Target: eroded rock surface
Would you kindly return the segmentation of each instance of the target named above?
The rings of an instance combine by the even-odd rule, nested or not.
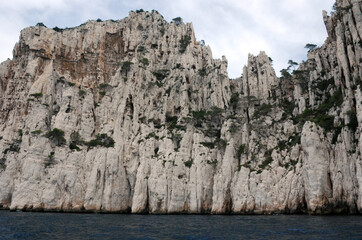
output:
[[[313,213],[360,213],[362,209],[362,171],[361,148],[362,98],[361,3],[357,0],[338,0],[336,14],[322,16],[329,36],[324,45],[308,52],[308,60],[289,76],[278,78],[266,53],[262,52],[257,56],[250,55],[241,79],[228,79],[226,58],[213,60],[210,48],[197,41],[191,24],[166,22],[158,12],[131,12],[127,18],[119,21],[91,21],[71,29],[50,29],[43,26],[30,27],[23,30],[13,52],[14,58],[0,64],[0,207],[14,209],[56,211],[87,211],[149,213],[253,213],[257,214],[306,212]]]

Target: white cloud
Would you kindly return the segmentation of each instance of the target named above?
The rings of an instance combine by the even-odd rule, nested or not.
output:
[[[35,0],[0,0],[0,62],[11,57],[12,50],[22,28],[41,22],[50,27],[69,27],[78,25],[89,19],[120,19],[126,17],[129,11],[141,8],[148,10],[156,9],[169,21],[175,17],[180,16],[187,22],[193,22],[197,38],[205,40],[212,48],[214,57],[219,58],[224,54],[229,62],[229,73],[232,78],[240,75],[243,65],[246,64],[248,53],[257,54],[262,50],[274,59],[274,65],[278,73],[281,68],[286,68],[289,59],[300,61],[306,58],[306,51],[303,47],[307,42],[315,43],[320,45],[324,42],[326,35],[321,13],[323,9],[330,10],[335,0],[316,1],[312,0],[226,0],[222,1],[212,0],[156,0],[152,1],[140,0]]]

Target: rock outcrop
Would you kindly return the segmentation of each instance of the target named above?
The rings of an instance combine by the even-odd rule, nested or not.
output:
[[[299,69],[277,78],[268,56],[263,51],[257,56],[250,55],[241,79],[228,79],[226,59],[213,59],[211,49],[196,40],[192,25],[179,22],[167,23],[158,12],[131,12],[127,18],[119,21],[90,21],[75,28],[63,29],[50,29],[40,24],[23,30],[13,52],[14,58],[0,64],[0,207],[13,210],[22,210],[154,213],[250,213],[259,214],[282,213],[362,213],[362,98],[361,3],[357,0],[337,0],[337,11],[330,16],[323,14],[329,36],[324,45],[309,52],[307,61],[300,64]]]

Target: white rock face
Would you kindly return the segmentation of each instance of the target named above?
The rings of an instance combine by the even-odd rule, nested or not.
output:
[[[304,126],[301,141],[304,156],[303,157],[304,162],[303,173],[303,177],[305,189],[305,199],[310,210],[315,211],[318,207],[322,207],[329,202],[328,200],[332,198],[332,187],[329,170],[329,162],[331,158],[327,147],[325,143],[324,135],[320,128],[313,123],[307,122]]]
[[[266,99],[271,98],[276,94],[272,92],[279,85],[279,80],[276,76],[275,72],[271,65],[271,59],[267,56],[265,52],[262,51],[258,56],[254,56],[249,53],[248,60],[248,65],[244,67],[243,72],[243,87],[244,93],[246,93],[250,96],[254,96],[259,99]]]
[[[360,213],[362,209],[362,194],[361,125],[362,119],[361,68],[358,62],[361,57],[360,37],[362,33],[360,24],[361,14],[358,1],[338,1],[338,6],[344,8],[332,16],[323,15],[329,36],[324,46],[309,52],[309,58],[290,79],[278,79],[268,57],[263,51],[257,56],[250,56],[242,78],[231,80],[227,76],[227,59],[212,59],[211,49],[197,41],[191,24],[166,22],[158,12],[131,12],[127,18],[119,21],[91,21],[74,28],[55,31],[42,26],[30,27],[23,30],[13,52],[14,58],[0,64],[0,207],[7,209],[91,212],[174,213],[250,213],[259,214],[308,212],[313,213]]]

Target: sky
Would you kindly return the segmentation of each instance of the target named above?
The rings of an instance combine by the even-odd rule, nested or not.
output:
[[[210,45],[214,58],[221,58],[224,54],[228,60],[228,67],[229,77],[235,78],[241,75],[243,66],[247,63],[249,53],[256,55],[261,51],[265,51],[273,60],[273,65],[278,75],[280,70],[287,67],[288,60],[299,62],[306,59],[307,51],[304,47],[307,43],[322,45],[326,39],[327,35],[322,16],[322,10],[330,11],[335,0],[206,0],[90,0],[0,0],[0,62],[12,57],[12,50],[19,37],[21,29],[34,25],[39,22],[43,22],[46,26],[52,28],[56,26],[61,28],[78,26],[90,19],[100,19],[104,20],[111,19],[117,20],[128,16],[128,11],[142,9],[149,11],[156,9],[169,22],[176,17],[181,17],[184,22],[192,22],[194,27],[197,40],[204,40],[206,45]]]

